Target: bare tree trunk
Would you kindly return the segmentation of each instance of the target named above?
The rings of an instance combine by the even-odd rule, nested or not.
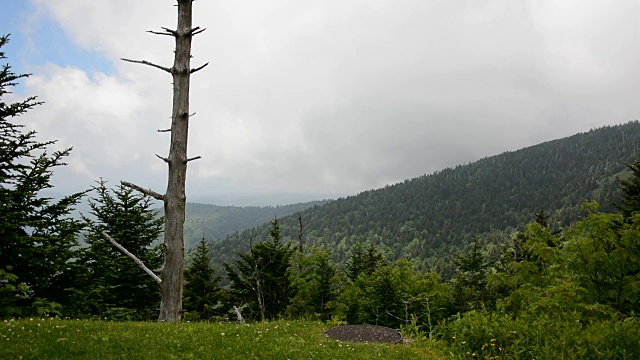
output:
[[[254,265],[254,278],[256,285],[255,291],[256,293],[259,309],[261,321],[265,321],[266,305],[265,306],[264,291],[262,281],[262,275],[258,267],[256,262]],[[254,260],[255,262],[255,257]]]
[[[189,110],[190,71],[192,11],[192,0],[178,0],[178,23],[175,37],[176,41],[174,65],[172,69],[173,85],[173,101],[170,150],[168,160],[168,183],[164,203],[165,217],[164,240],[164,264],[162,273],[161,298],[159,321],[178,322],[181,316],[183,283],[184,257],[184,228],[186,196],[185,191],[187,163],[187,150]]]
[[[165,217],[164,240],[163,249],[164,261],[161,271],[161,279],[160,283],[161,299],[159,321],[176,322],[181,320],[184,262],[184,229],[186,196],[185,191],[187,163],[201,157],[187,158],[187,144],[188,138],[190,74],[204,68],[208,63],[192,70],[190,66],[192,36],[205,30],[198,27],[192,28],[192,0],[178,0],[178,22],[176,31],[164,27],[162,32],[148,31],[154,34],[172,36],[176,41],[174,64],[171,68],[157,65],[145,60],[137,60],[121,59],[125,61],[147,65],[169,72],[173,78],[173,97],[172,122],[170,130],[171,138],[169,156],[165,158],[158,156],[169,165],[167,192],[163,195],[127,182],[121,183],[164,202]],[[146,268],[142,263],[141,268]]]

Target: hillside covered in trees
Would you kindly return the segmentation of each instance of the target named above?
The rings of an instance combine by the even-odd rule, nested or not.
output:
[[[273,220],[274,216],[283,217],[314,207],[322,205],[327,202],[323,200],[279,206],[266,206],[262,207],[256,206],[239,207],[235,206],[222,206],[206,204],[191,203],[187,203],[186,208],[185,235],[185,249],[193,249],[203,237],[208,240],[218,240],[236,232],[255,227]],[[162,215],[162,209],[158,209],[158,213]]]
[[[569,137],[482,159],[476,162],[449,168],[379,189],[332,201],[323,206],[308,209],[298,214],[279,219],[283,238],[289,240],[297,241],[299,234],[298,215],[303,217],[303,241],[307,247],[312,244],[332,248],[336,262],[344,263],[350,248],[356,243],[372,242],[385,248],[391,259],[406,258],[423,270],[435,270],[446,276],[453,274],[454,266],[450,260],[452,255],[466,248],[474,235],[481,235],[481,242],[491,245],[501,243],[512,236],[513,231],[533,220],[535,213],[543,209],[549,214],[551,227],[557,229],[575,222],[581,214],[580,205],[587,200],[597,200],[603,211],[611,210],[610,202],[618,198],[619,179],[629,175],[624,165],[633,162],[640,152],[640,122],[635,121],[622,125],[596,129]],[[221,241],[212,243],[212,255],[217,263],[221,263],[235,258],[238,252],[248,251],[250,239],[267,239],[269,231],[267,224],[256,228],[229,236]]]

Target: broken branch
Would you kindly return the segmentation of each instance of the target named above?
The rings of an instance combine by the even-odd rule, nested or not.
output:
[[[167,163],[169,163],[169,159],[161,156],[157,154],[155,154],[156,156],[157,157]]]
[[[194,73],[202,69],[208,65],[209,64],[208,62],[206,63],[205,64],[201,66],[190,70],[190,73]]]
[[[172,37],[175,35],[168,33],[160,32],[149,30],[147,31],[145,31],[152,34],[168,36],[172,36]]]
[[[238,308],[234,305],[233,308],[234,312],[236,315],[238,320],[241,324],[245,324],[245,321],[240,312]]]
[[[115,247],[119,250],[124,254],[131,258],[140,268],[148,274],[159,284],[163,281],[154,273],[148,268],[146,266],[141,260],[131,253],[118,243],[109,235],[104,231],[100,233]]]
[[[122,185],[133,189],[158,200],[164,201],[165,200],[165,196],[156,192],[152,191],[153,190],[143,188],[135,184],[128,182],[124,181],[120,181]]]
[[[120,59],[127,62],[142,64],[154,67],[160,69],[169,73],[172,73],[172,70],[169,68],[159,65],[155,64],[145,60],[134,60],[123,58]]]
[[[207,29],[205,28],[201,29],[200,27],[196,27],[192,29],[191,28],[190,34],[191,36],[196,35],[205,31]]]
[[[185,159],[185,164],[189,162],[194,160],[201,159],[201,156],[195,156],[197,157],[189,158],[186,160]]]
[[[157,132],[169,132],[172,130],[170,129],[158,129]]]

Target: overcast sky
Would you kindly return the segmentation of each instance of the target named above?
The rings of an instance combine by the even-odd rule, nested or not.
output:
[[[210,61],[210,66],[192,76],[190,137],[189,156],[203,156],[188,165],[187,196],[277,193],[352,194],[455,165],[607,125],[623,123],[640,118],[640,2],[636,1],[391,0],[245,0],[223,1],[199,0],[194,3],[194,24],[208,29],[193,40],[193,66]],[[113,183],[124,179],[161,192],[166,188],[166,166],[153,154],[167,155],[169,135],[155,132],[171,123],[171,75],[150,67],[122,62],[118,58],[144,59],[171,67],[173,39],[144,32],[176,25],[174,1],[166,0],[0,0],[0,32],[13,34],[7,56],[16,71],[33,73],[15,95],[36,95],[47,103],[23,117],[43,140],[58,139],[58,145],[75,147],[65,169],[57,169],[54,181],[59,192],[87,189],[99,176]]]

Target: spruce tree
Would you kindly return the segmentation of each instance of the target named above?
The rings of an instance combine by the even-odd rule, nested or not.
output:
[[[77,246],[76,235],[82,227],[82,223],[69,217],[70,213],[84,194],[83,192],[64,197],[56,201],[42,194],[43,190],[52,188],[51,181],[53,169],[64,164],[64,158],[70,154],[71,148],[49,153],[48,149],[55,141],[42,142],[36,139],[36,131],[25,131],[25,125],[14,122],[15,118],[41,104],[33,96],[19,102],[7,104],[1,98],[10,93],[10,89],[17,85],[17,81],[30,75],[26,74],[17,75],[11,71],[11,67],[5,63],[0,71],[0,264],[4,280],[0,283],[1,291],[6,291],[5,287],[18,285],[22,288],[28,287],[29,291],[18,298],[13,298],[5,305],[19,311],[36,299],[42,304],[45,298],[56,303],[65,303],[68,295],[65,289],[72,286],[73,282],[68,269],[74,258],[73,248]],[[1,49],[9,40],[8,36],[1,36],[0,40],[0,59],[5,59],[5,53]]]
[[[185,282],[184,291],[183,308],[187,311],[195,314],[195,316],[201,319],[209,319],[216,315],[223,315],[217,311],[222,291],[218,284],[223,277],[215,275],[216,270],[211,264],[211,259],[206,241],[203,237],[194,251],[194,257],[191,264],[186,268],[184,276]]]
[[[457,271],[455,276],[452,281],[454,293],[455,302],[459,310],[465,311],[471,308],[477,308],[483,304],[487,299],[487,280],[489,273],[488,269],[491,264],[486,259],[486,254],[481,251],[478,237],[474,236],[471,246],[470,252],[464,255],[460,255],[453,261],[457,266]]]
[[[334,262],[331,257],[331,252],[320,248],[312,247],[309,253],[305,254],[298,252],[293,261],[293,265],[290,269],[289,276],[295,294],[292,299],[288,311],[292,316],[306,316],[318,314],[321,320],[327,320],[331,319],[332,313],[332,303],[337,297],[342,286],[342,279]]]
[[[346,265],[345,272],[348,278],[353,281],[362,273],[369,276],[375,272],[379,268],[384,265],[385,261],[384,256],[372,241],[365,250],[360,243],[357,243],[352,247],[350,255]]]
[[[118,239],[123,246],[149,266],[158,268],[161,263],[160,248],[153,244],[158,241],[162,231],[163,221],[152,208],[152,201],[148,196],[142,195],[127,187],[119,185],[113,190],[107,188],[105,181],[99,180],[94,188],[96,195],[89,200],[92,217],[84,216],[89,228],[85,238],[89,248],[84,249],[79,262],[83,266],[80,277],[83,285],[78,295],[85,299],[86,308],[78,310],[93,315],[142,319],[148,319],[156,314],[160,299],[158,286],[148,275],[141,271],[132,260],[124,256],[102,237],[101,231],[105,231]]]
[[[620,180],[620,189],[623,191],[621,203],[614,205],[616,208],[626,219],[631,218],[634,213],[640,213],[640,158],[632,164],[626,166],[632,173],[628,180],[623,180],[625,179]]]
[[[281,240],[278,220],[274,218],[271,229],[271,241],[262,241],[251,246],[249,253],[239,254],[240,259],[234,262],[235,267],[226,263],[224,265],[231,283],[230,288],[231,294],[234,300],[248,307],[253,317],[262,320],[276,318],[283,315],[288,306],[291,295],[291,285],[288,273],[294,251],[290,243],[283,243]]]

